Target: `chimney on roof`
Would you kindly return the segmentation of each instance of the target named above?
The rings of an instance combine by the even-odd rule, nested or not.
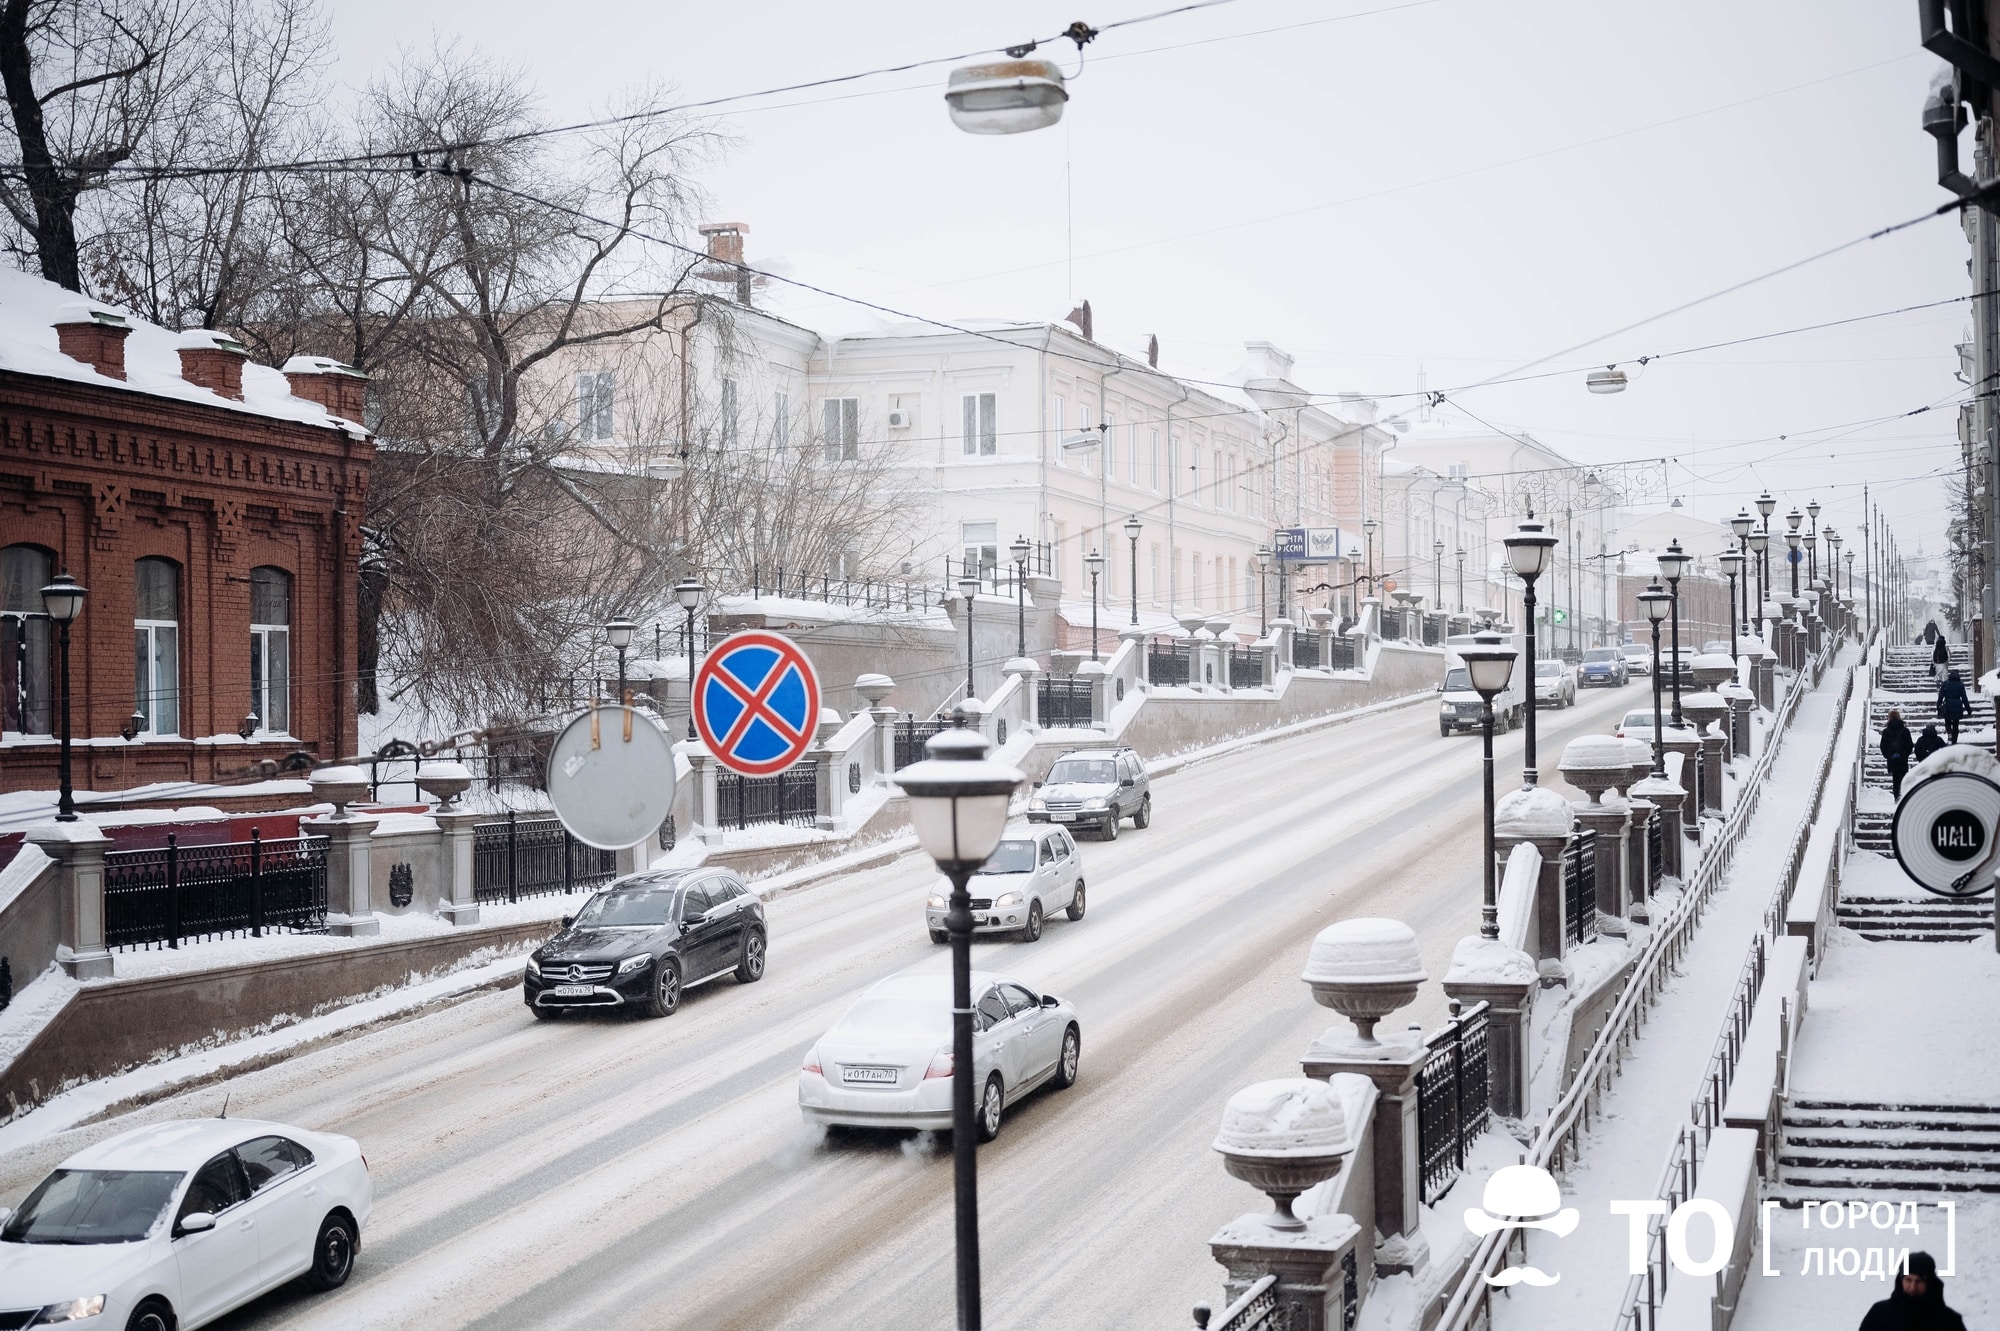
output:
[[[1150,368],[1157,369],[1159,361],[1159,344],[1157,335],[1149,335],[1147,347],[1147,359]]]
[[[66,355],[111,378],[125,380],[125,342],[131,330],[130,320],[117,310],[82,302],[73,302],[59,307],[55,320],[59,349]]]
[[[750,306],[751,274],[744,266],[744,238],[750,229],[746,224],[735,222],[713,222],[700,225],[697,231],[707,238],[707,265],[696,274],[706,280],[734,285],[737,302],[746,307]]]
[[[1090,303],[1086,298],[1065,317],[1064,321],[1069,322],[1076,326],[1086,341],[1094,341],[1093,332],[1093,317]]]
[[[366,388],[371,376],[351,366],[328,357],[300,355],[290,358],[281,369],[294,396],[319,404],[330,414],[359,424],[363,422],[366,404]]]
[[[191,384],[208,389],[223,397],[239,401],[243,400],[242,371],[249,354],[247,348],[225,334],[209,330],[191,330],[181,335],[177,347],[184,379]]]

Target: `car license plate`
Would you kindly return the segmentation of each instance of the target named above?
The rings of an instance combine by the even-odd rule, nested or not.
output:
[[[842,1073],[843,1081],[849,1083],[893,1084],[897,1079],[897,1070],[889,1067],[845,1067]]]
[[[577,984],[556,985],[551,992],[556,997],[586,997],[591,995],[594,991],[592,986]]]
[[[1055,822],[1073,822],[1077,816],[1073,813],[1051,813],[1051,819]]]

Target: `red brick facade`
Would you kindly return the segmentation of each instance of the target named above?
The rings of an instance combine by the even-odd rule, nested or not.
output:
[[[33,545],[53,553],[53,569],[71,573],[90,593],[70,638],[76,788],[114,791],[159,781],[210,780],[253,762],[303,748],[320,759],[352,751],[355,743],[356,616],[360,527],[374,445],[354,431],[79,382],[0,370],[0,546]],[[165,557],[179,566],[179,737],[119,737],[135,705],[135,560]],[[251,706],[250,572],[258,566],[274,566],[290,574],[290,741],[241,741],[235,732]],[[46,737],[9,732],[0,744],[0,791],[55,788],[58,746]]]

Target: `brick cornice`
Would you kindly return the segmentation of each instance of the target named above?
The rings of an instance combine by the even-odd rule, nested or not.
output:
[[[357,439],[344,427],[296,421],[133,390],[117,389],[69,380],[0,369],[0,414],[71,415],[77,423],[126,430],[181,433],[207,442],[228,442],[267,448],[275,446],[331,458],[369,460],[375,448],[371,439]]]

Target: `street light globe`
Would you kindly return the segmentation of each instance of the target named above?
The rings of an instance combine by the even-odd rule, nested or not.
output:
[[[1678,581],[1684,574],[1687,566],[1692,561],[1692,557],[1683,551],[1676,539],[1657,558],[1661,578],[1671,584]]]
[[[1614,366],[1608,366],[1604,368],[1590,371],[1585,379],[1588,392],[1595,394],[1615,394],[1625,391],[1628,381],[1626,374]]]
[[[1433,550],[1435,554],[1441,554],[1445,548],[1445,546],[1441,539],[1434,539],[1433,546]]]
[[[1377,529],[1378,523],[1371,517],[1363,521],[1362,526],[1365,534],[1371,537]]]
[[[1795,551],[1799,549],[1803,538],[1798,531],[1789,531],[1784,534],[1785,541],[1790,550]]]
[[[1093,548],[1085,557],[1085,563],[1088,571],[1093,577],[1100,573],[1105,562],[1104,556],[1097,550]]]
[[[1517,656],[1516,650],[1497,633],[1483,632],[1474,635],[1474,644],[1459,649],[1458,655],[1465,665],[1473,687],[1487,703],[1506,688],[1512,676]]]
[[[969,601],[977,595],[981,585],[981,579],[974,573],[968,573],[960,576],[957,580],[957,585],[962,597]]]
[[[1134,513],[1127,520],[1122,526],[1128,540],[1136,541],[1143,530],[1143,525]]]
[[[692,611],[698,606],[706,590],[700,582],[690,577],[684,579],[675,586],[674,593],[676,601],[684,611]]]
[[[638,628],[636,624],[622,616],[605,624],[604,629],[609,645],[616,650],[623,650],[629,648]]]
[[[1031,545],[1026,535],[1020,535],[1010,547],[1010,551],[1016,564],[1025,564],[1031,551]]]
[[[1755,501],[1756,508],[1763,517],[1768,519],[1775,509],[1777,503],[1768,491],[1763,491]]]
[[[965,132],[986,135],[1016,134],[1053,126],[1061,120],[1068,97],[1062,72],[1053,61],[1034,59],[1012,59],[962,66],[951,73],[945,95],[952,123]]]
[[[1798,531],[1805,518],[1795,506],[1786,516],[1788,527],[1793,531]]]
[[[1819,515],[1822,510],[1820,505],[1816,499],[1806,505],[1806,513],[1816,522]]]
[[[66,624],[75,620],[80,613],[88,591],[70,575],[65,573],[55,576],[51,583],[41,588],[40,593],[45,609],[51,620],[59,624]]]
[[[910,822],[921,847],[945,873],[968,872],[983,864],[997,845],[1007,821],[1011,796],[1024,778],[1018,770],[987,758],[987,742],[975,731],[954,728],[943,732],[926,742],[926,759],[898,771],[893,779],[907,797]]]
[[[1546,532],[1543,524],[1532,520],[1521,522],[1514,534],[1502,539],[1513,571],[1525,581],[1531,583],[1547,569],[1553,548],[1558,542],[1556,537]]]
[[[1639,593],[1637,597],[1646,618],[1656,624],[1664,621],[1668,618],[1672,608],[1673,596],[1662,588],[1658,582],[1649,585],[1645,592]]]
[[[1739,551],[1725,551],[1717,556],[1717,561],[1726,576],[1731,577],[1735,576],[1740,570],[1744,557]]]
[[[1729,520],[1729,525],[1739,540],[1747,538],[1755,525],[1755,521],[1746,510],[1739,510],[1739,514]]]
[[[1258,547],[1254,553],[1254,556],[1260,571],[1267,570],[1273,557],[1273,552],[1270,546],[1266,544]]]
[[[1748,545],[1753,553],[1761,555],[1767,551],[1769,542],[1769,535],[1761,530],[1753,533],[1748,537]]]

